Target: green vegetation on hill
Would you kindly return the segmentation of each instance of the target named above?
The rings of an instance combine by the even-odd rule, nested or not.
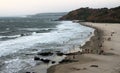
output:
[[[95,22],[107,22],[116,23],[120,23],[120,5],[119,7],[111,8],[112,9],[105,8],[97,9],[87,8],[89,7],[85,8],[81,8],[76,10],[74,10],[70,12],[66,15],[65,15],[58,20],[81,20]]]

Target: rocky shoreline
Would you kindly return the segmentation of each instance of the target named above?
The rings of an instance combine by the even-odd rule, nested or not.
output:
[[[85,57],[84,54],[90,54],[88,53],[95,54],[100,54],[101,46],[99,46],[103,44],[101,44],[103,40],[102,39],[103,31],[94,27],[85,25],[84,23],[80,22],[81,25],[88,27],[94,28],[95,29],[94,33],[94,37],[93,35],[90,40],[85,43],[86,44],[81,47],[83,50],[84,50],[82,54],[81,55],[78,51],[76,54],[74,59],[72,54],[72,56],[68,56],[65,58],[73,60],[77,60],[77,62],[72,62],[62,63],[57,65],[51,66],[52,67],[48,68],[47,73],[56,73],[55,70],[56,72],[56,68],[60,66],[60,67],[68,64],[70,64],[74,63],[72,64],[77,63],[84,63],[94,61],[96,61],[96,59],[88,58],[90,57]]]

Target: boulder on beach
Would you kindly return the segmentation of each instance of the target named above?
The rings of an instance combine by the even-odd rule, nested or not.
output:
[[[27,73],[34,73],[36,72],[31,72],[27,71],[29,72],[24,72]]]
[[[76,55],[78,53],[66,53],[68,54],[64,54],[67,55]]]
[[[34,60],[40,60],[40,58],[36,56],[35,55]]]
[[[52,60],[46,59],[40,59],[41,61],[45,63],[48,63]]]
[[[57,54],[56,52],[57,56],[63,56],[65,54],[61,52],[57,52]]]
[[[35,61],[41,61],[45,63],[48,63],[52,60],[41,58],[40,58],[36,56],[34,58]]]
[[[68,59],[64,59],[59,62],[60,63],[69,63],[74,62],[78,62],[78,60],[74,60]]]
[[[51,63],[53,64],[57,62],[53,61]]]
[[[45,49],[41,50],[41,51],[37,53],[37,55],[46,56],[50,56],[54,54],[54,50],[52,49]]]
[[[37,55],[46,56],[50,56],[54,54],[51,52],[38,52]]]
[[[98,67],[98,65],[92,65],[89,67]]]

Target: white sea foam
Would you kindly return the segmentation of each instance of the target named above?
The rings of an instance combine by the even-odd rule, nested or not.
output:
[[[2,51],[0,54],[0,56],[4,56],[18,51],[21,49],[29,48],[34,46],[35,44],[39,43],[43,44],[41,43],[58,43],[63,44],[63,40],[64,42],[68,42],[72,39],[74,39],[80,37],[81,39],[80,35],[84,35],[81,37],[87,37],[87,33],[88,35],[90,31],[91,33],[93,30],[94,29],[82,26],[78,23],[73,23],[70,21],[63,21],[55,28],[58,29],[47,33],[36,33],[33,35],[25,36],[10,40],[4,41],[3,40],[0,44],[0,51]],[[85,32],[84,33],[84,34],[81,33]]]
[[[2,38],[17,38],[21,36],[22,35],[14,35],[12,36],[0,36],[0,40]]]
[[[7,64],[6,69],[5,69],[0,73],[17,73],[19,70],[24,69],[27,67],[31,66],[35,66],[36,64],[33,59],[22,59],[16,58],[18,59],[13,59],[9,61],[5,61],[5,64]]]
[[[7,31],[0,32],[1,33],[6,33],[11,32],[7,30]]]

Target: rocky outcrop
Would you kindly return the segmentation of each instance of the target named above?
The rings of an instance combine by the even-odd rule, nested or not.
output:
[[[85,21],[98,22],[113,22],[114,23],[115,22],[120,23],[120,5],[119,7],[111,8],[112,9],[105,8],[97,9],[87,8],[89,7],[85,8],[81,8],[76,10],[74,10],[70,12],[66,15],[62,16],[64,17],[59,18],[59,20],[81,20]]]

